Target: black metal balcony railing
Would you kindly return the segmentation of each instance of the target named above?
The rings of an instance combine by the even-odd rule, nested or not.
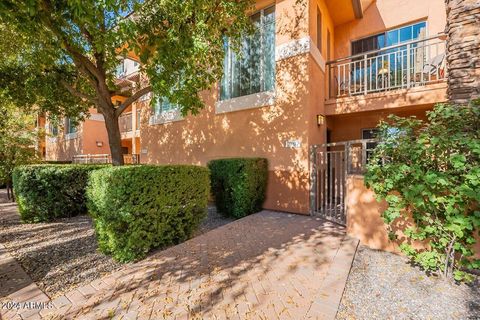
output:
[[[370,93],[423,86],[446,80],[445,55],[445,40],[441,39],[443,35],[436,36],[418,40],[407,42],[377,50],[364,53],[327,62],[329,82],[329,98],[335,98],[369,94]]]

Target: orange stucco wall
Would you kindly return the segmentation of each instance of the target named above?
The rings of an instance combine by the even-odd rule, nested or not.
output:
[[[316,46],[317,36],[317,7],[322,13],[322,47],[320,52],[305,52],[277,61],[276,66],[276,86],[275,101],[272,105],[239,111],[217,114],[215,108],[218,98],[217,90],[201,93],[207,107],[197,116],[186,116],[183,120],[162,124],[148,124],[151,113],[149,101],[139,102],[131,109],[141,108],[141,137],[132,144],[132,140],[124,141],[124,146],[137,149],[142,163],[163,164],[191,164],[204,165],[212,159],[231,157],[266,157],[269,161],[269,178],[265,208],[307,214],[309,210],[309,146],[325,143],[328,127],[332,141],[341,141],[361,138],[361,129],[372,128],[391,113],[424,117],[425,111],[432,107],[433,103],[445,100],[445,86],[430,91],[385,93],[343,100],[326,101],[327,84],[325,72],[325,61],[328,55],[333,59],[350,55],[351,41],[360,38],[419,20],[426,20],[430,36],[444,30],[445,22],[445,12],[443,0],[404,0],[400,1],[384,0],[371,1],[363,0],[364,17],[357,20],[353,19],[352,1],[348,0],[258,0],[255,9],[261,9],[275,4],[276,18],[276,48],[308,37]],[[370,192],[358,181],[353,179],[347,201],[349,205],[349,230],[354,234],[363,235],[363,241],[379,248],[389,248],[381,231],[380,209]],[[77,140],[57,143],[57,158],[71,157],[72,153],[108,153],[108,142],[102,121],[101,127],[87,125],[88,119],[82,131],[82,137]],[[293,140],[301,142],[299,148],[286,148],[285,143]],[[101,137],[107,150],[97,150],[95,143]],[[317,124],[316,115],[326,115],[324,124]],[[327,31],[330,35],[330,54],[327,53]]]
[[[108,138],[105,126],[105,122],[102,120],[87,119],[79,124],[76,137],[69,139],[65,139],[65,135],[62,126],[59,126],[59,131],[57,137],[47,136],[46,141],[46,160],[71,161],[73,156],[83,154],[110,154],[108,142]],[[97,113],[95,109],[91,108],[89,111],[92,115]],[[101,147],[97,146],[97,142],[101,142],[103,144]]]
[[[426,106],[414,106],[393,110],[388,110],[365,112],[353,114],[342,115],[327,117],[327,125],[330,131],[331,142],[335,142],[353,140],[357,140],[362,138],[362,129],[368,129],[375,128],[381,120],[386,120],[391,113],[403,117],[414,116],[425,121],[426,117],[425,111],[433,109],[431,104]]]
[[[308,213],[308,129],[307,108],[308,102],[306,82],[307,76],[306,55],[289,58],[277,63],[277,80],[275,105],[221,114],[215,114],[216,92],[207,93],[203,95],[207,107],[198,116],[188,116],[181,121],[156,125],[147,125],[149,108],[142,108],[146,111],[142,118],[141,145],[142,150],[141,159],[142,163],[188,163],[205,165],[209,160],[228,157],[266,157],[269,161],[269,182],[265,208]],[[292,139],[301,141],[301,148],[285,148],[285,142]]]
[[[432,36],[444,31],[446,22],[446,17],[445,4],[443,0],[404,0],[400,1],[384,0],[376,0],[365,10],[363,18],[351,21],[335,27],[335,59],[345,57],[351,55],[351,41],[366,37],[387,30],[417,21],[427,21],[427,35]]]

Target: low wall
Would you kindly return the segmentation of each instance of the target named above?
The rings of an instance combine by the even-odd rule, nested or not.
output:
[[[373,249],[379,249],[396,253],[400,253],[398,244],[389,240],[385,224],[380,214],[386,209],[387,205],[385,201],[379,202],[376,199],[373,191],[365,187],[363,176],[357,175],[349,175],[346,182],[347,188],[346,200],[347,212],[347,230],[348,234],[359,239],[361,243]],[[476,258],[480,258],[480,237],[477,235],[477,242],[474,248]],[[422,243],[416,243],[415,246],[422,246]],[[397,232],[397,235],[401,236],[401,232]]]
[[[347,230],[348,234],[359,239],[362,243],[374,249],[380,249],[388,251],[398,252],[398,246],[389,240],[385,225],[380,215],[381,212],[386,209],[386,203],[377,201],[373,191],[366,188],[363,181],[363,176],[357,175],[349,175],[346,182],[347,190],[346,196],[347,218]]]

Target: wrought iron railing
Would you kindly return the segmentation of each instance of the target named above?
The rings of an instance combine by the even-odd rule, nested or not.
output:
[[[393,46],[327,62],[329,82],[329,98],[335,98],[362,95],[377,92],[416,87],[446,80],[445,55],[445,41],[442,34],[436,36],[403,43]]]
[[[352,175],[363,174],[365,171],[378,141],[374,139],[363,139],[316,145],[312,145],[310,152],[311,175],[310,204],[312,214],[317,214],[329,220],[345,225],[346,223],[346,205],[345,198],[347,191],[347,176]]]

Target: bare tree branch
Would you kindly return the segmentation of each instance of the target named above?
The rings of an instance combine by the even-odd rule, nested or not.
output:
[[[117,108],[115,112],[117,116],[120,116],[127,107],[144,95],[152,91],[152,87],[151,86],[147,86],[143,88],[134,93],[133,95],[128,98]]]

